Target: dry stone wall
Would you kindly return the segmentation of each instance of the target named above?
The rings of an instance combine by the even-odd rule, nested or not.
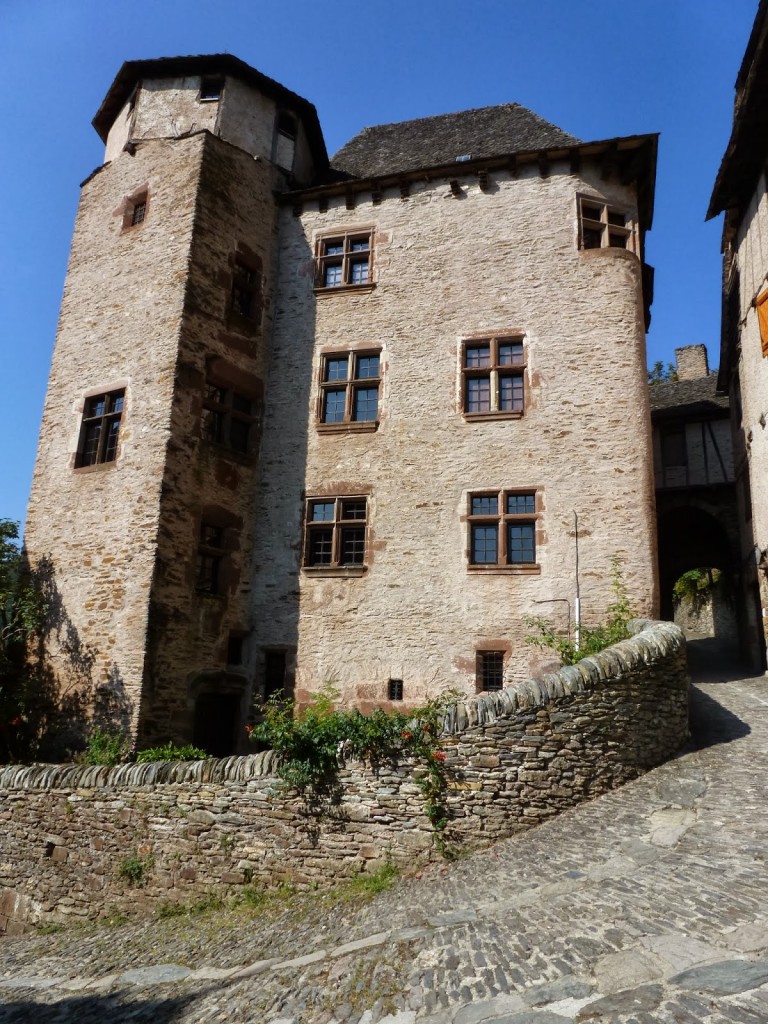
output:
[[[272,751],[255,755],[203,762],[127,765],[111,769],[65,765],[8,766],[0,774],[0,926],[14,932],[36,922],[91,918],[193,898],[209,887],[235,887],[252,880],[268,885],[325,883],[379,867],[388,858],[407,866],[438,857],[410,762],[373,770],[356,762],[340,768],[341,798],[330,814],[314,817],[299,797],[281,791]],[[471,846],[487,844],[530,826],[631,779],[674,753],[686,739],[688,682],[683,634],[673,624],[640,622],[635,636],[575,666],[458,704],[445,719],[443,740],[449,783],[449,841]],[[125,877],[127,865],[133,865],[133,884]]]

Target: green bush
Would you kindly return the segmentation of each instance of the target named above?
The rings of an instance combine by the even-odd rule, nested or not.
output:
[[[89,765],[97,765],[114,766],[129,760],[131,750],[130,739],[127,734],[121,731],[113,732],[96,729],[91,732],[88,738],[86,750],[77,758],[80,762]]]
[[[630,605],[619,557],[615,556],[611,560],[611,589],[614,599],[608,607],[608,617],[605,624],[591,627],[582,625],[579,632],[579,644],[577,649],[575,638],[558,630],[547,620],[541,617],[525,616],[524,621],[533,632],[524,638],[527,644],[541,648],[555,650],[563,665],[572,665],[581,660],[629,637],[629,622],[635,617]]]
[[[151,871],[154,866],[154,859],[150,854],[145,858],[141,858],[137,853],[123,859],[119,864],[117,873],[119,878],[125,881],[130,885],[135,886],[142,886],[146,880],[147,874]]]
[[[210,755],[204,750],[189,744],[178,746],[169,741],[163,745],[139,751],[136,755],[136,763],[143,763],[159,761],[184,761],[208,759]]]

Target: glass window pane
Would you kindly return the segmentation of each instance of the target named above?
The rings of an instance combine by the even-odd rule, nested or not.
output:
[[[229,439],[231,450],[241,453],[247,453],[249,444],[250,424],[245,421],[233,418],[230,422]]]
[[[326,390],[324,397],[324,405],[322,418],[322,422],[327,423],[334,423],[343,422],[344,418],[346,402],[346,389],[340,390]]]
[[[353,420],[358,421],[375,421],[377,417],[378,405],[378,388],[356,388],[354,396],[353,415]]]
[[[352,241],[350,247],[352,252],[360,252],[369,250],[369,239],[358,239]]]
[[[223,434],[224,414],[218,411],[209,409],[203,409],[203,434],[206,439],[217,443],[221,443]]]
[[[626,216],[623,212],[608,210],[608,223],[612,225],[622,226],[626,226]]]
[[[507,496],[507,514],[531,514],[535,512],[535,493],[511,494]]]
[[[204,522],[201,526],[201,544],[210,547],[219,548],[223,548],[223,541],[224,531],[223,527],[213,525]]]
[[[323,565],[330,564],[332,560],[333,530],[329,528],[323,528],[321,529],[314,529],[309,531],[309,538],[308,565]]]
[[[358,379],[377,378],[379,375],[379,355],[372,356],[362,356],[358,358],[356,378]]]
[[[512,564],[535,563],[535,529],[534,524],[524,524],[508,523],[508,562]]]
[[[599,206],[582,203],[582,217],[590,220],[601,221],[601,207]]]
[[[365,520],[366,516],[366,502],[364,499],[358,500],[342,501],[341,519],[346,520]]]
[[[115,393],[114,395],[108,396],[109,402],[108,411],[116,413],[122,411],[123,407],[124,397],[124,393]]]
[[[627,249],[628,236],[622,233],[613,232],[609,231],[609,241],[608,243],[610,247],[617,247]]]
[[[523,355],[523,345],[520,341],[513,343],[505,343],[499,345],[499,365],[505,366],[508,365],[520,365],[524,362]]]
[[[471,563],[476,564],[496,564],[498,559],[497,552],[498,547],[497,540],[497,529],[496,525],[490,526],[472,525],[471,530]]]
[[[118,437],[120,422],[119,418],[110,420],[107,427],[107,434],[105,444],[105,449],[103,455],[103,461],[107,462],[115,460],[116,456]]]
[[[89,399],[86,404],[85,415],[87,417],[101,416],[105,413],[107,396],[102,395]]]
[[[490,378],[468,378],[466,384],[466,412],[472,413],[483,412],[487,412],[491,410],[491,397]]]
[[[233,393],[232,396],[232,409],[237,412],[247,415],[251,415],[251,400],[243,396]]]
[[[343,255],[343,243],[335,241],[325,243],[324,250],[325,255]]]
[[[88,425],[85,429],[82,455],[80,461],[80,465],[92,465],[97,462],[98,454],[99,440],[101,432],[101,422]]]
[[[600,248],[602,244],[602,230],[584,227],[583,232],[583,246],[585,249]]]
[[[334,358],[326,360],[326,372],[325,381],[346,380],[348,371],[348,357],[342,358]]]
[[[358,284],[367,283],[368,279],[368,270],[369,266],[367,258],[366,260],[356,261],[351,264],[351,284]]]
[[[522,411],[524,406],[524,393],[523,378],[519,375],[513,376],[502,376],[499,381],[500,396],[499,407],[501,411]]]
[[[471,515],[498,515],[498,497],[494,495],[492,496],[473,496],[471,502]]]
[[[342,265],[338,264],[336,265],[326,265],[325,270],[324,285],[327,287],[336,287],[343,284]]]
[[[490,345],[478,346],[466,347],[465,352],[465,367],[469,368],[490,366],[491,362],[490,353]]]
[[[364,561],[365,547],[365,531],[364,527],[343,527],[341,531],[340,564],[344,565],[357,564],[362,564]]]
[[[503,686],[503,652],[490,651],[478,652],[478,671],[479,681],[483,690],[500,690]]]
[[[332,521],[334,518],[334,509],[335,503],[331,501],[329,502],[313,502],[311,508],[311,521]]]

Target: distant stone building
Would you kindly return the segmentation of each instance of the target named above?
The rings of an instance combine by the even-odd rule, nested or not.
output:
[[[66,686],[75,652],[92,687],[123,700],[140,739],[192,739],[218,754],[241,748],[248,716],[265,696],[282,689],[303,702],[327,680],[359,708],[407,706],[453,686],[466,694],[528,675],[546,656],[525,643],[527,615],[547,615],[566,625],[579,587],[585,621],[599,621],[608,606],[610,556],[620,556],[630,599],[642,615],[656,606],[654,502],[645,346],[653,274],[644,263],[644,238],[652,218],[657,137],[646,135],[583,143],[514,103],[363,130],[329,162],[313,106],[229,55],[130,62],[123,66],[93,122],[106,145],[106,161],[82,186],[27,524],[29,555],[49,568],[58,611],[48,646],[58,677]]]
[[[747,48],[737,79],[732,133],[718,173],[708,212],[709,218],[725,211],[723,231],[723,312],[719,385],[730,392],[734,434],[734,457],[742,519],[741,554],[742,568],[752,604],[760,609],[763,634],[758,664],[765,669],[768,640],[768,418],[768,206],[766,161],[768,157],[768,0],[761,0]]]
[[[757,627],[753,607],[747,608],[743,602],[739,558],[739,520],[733,464],[728,395],[717,392],[717,374],[709,372],[706,347],[702,344],[676,349],[676,379],[656,384],[650,388],[659,555],[660,617],[675,620],[690,636],[713,635],[739,646],[745,652],[754,649]],[[713,569],[722,573],[713,598],[694,609],[677,607],[673,601],[673,587],[680,576],[694,569]]]

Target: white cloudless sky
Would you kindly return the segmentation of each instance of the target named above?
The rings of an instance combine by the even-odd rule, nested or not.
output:
[[[661,132],[654,225],[648,237],[647,260],[656,267],[656,288],[648,346],[649,362],[673,360],[675,347],[702,342],[708,346],[711,366],[717,366],[720,322],[720,220],[704,223],[715,175],[730,133],[734,83],[757,8],[757,0],[384,0],[378,3],[337,3],[309,0],[280,3],[257,0],[160,0],[141,6],[122,0],[0,0],[0,66],[3,72],[0,247],[0,518],[24,518],[80,182],[103,161],[103,147],[90,123],[123,60],[228,51],[316,104],[330,154],[365,126],[515,101],[585,141],[652,132]]]

